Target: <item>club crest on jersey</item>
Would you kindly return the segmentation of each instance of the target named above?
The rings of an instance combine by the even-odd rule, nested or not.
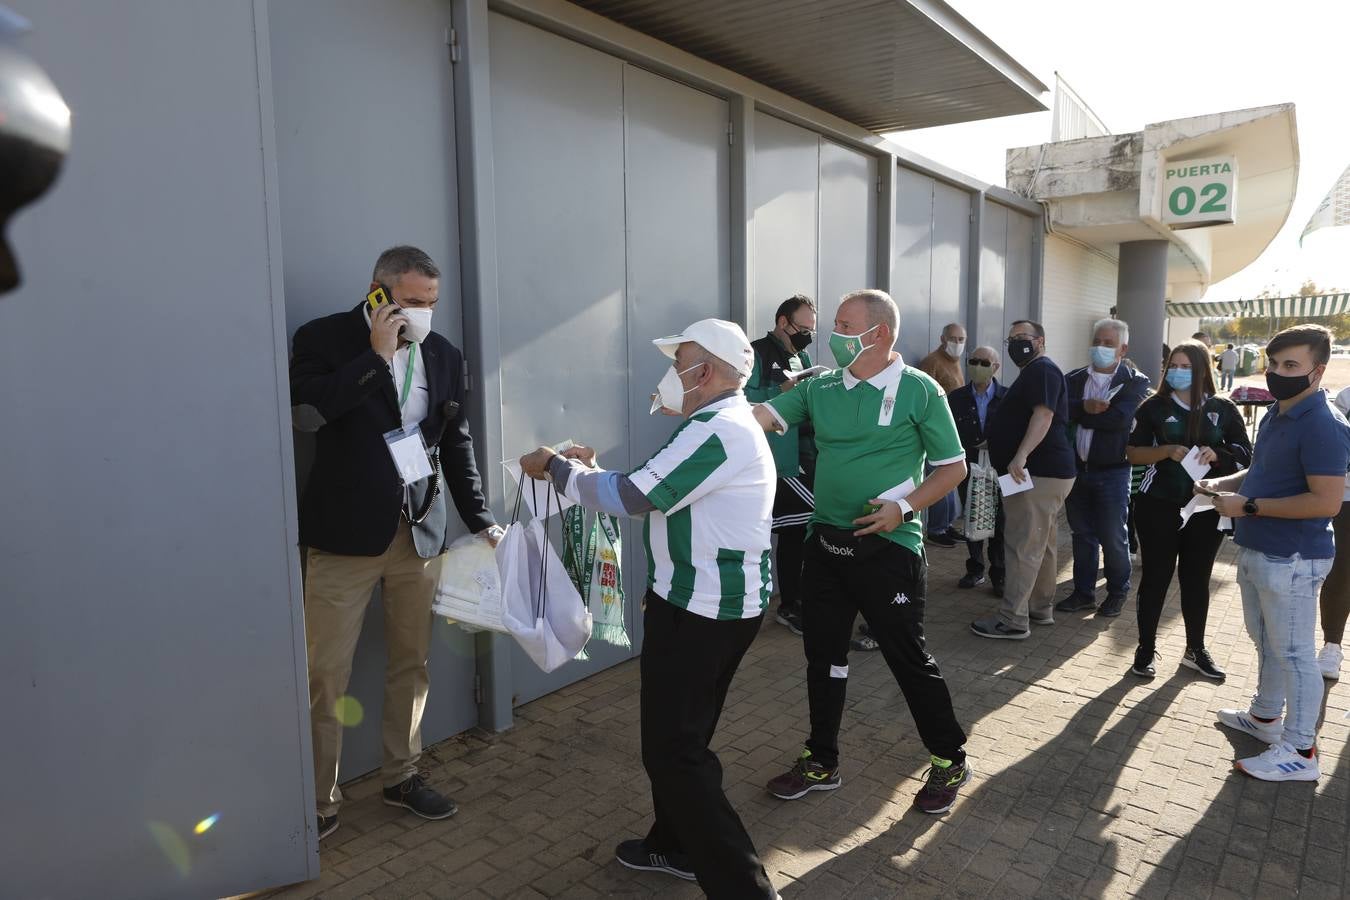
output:
[[[1208,420],[1210,420],[1212,425],[1216,426],[1218,425],[1219,413],[1217,412],[1211,412],[1207,413]]]
[[[891,414],[895,404],[895,398],[888,396],[883,399],[882,408],[882,414],[888,416]]]

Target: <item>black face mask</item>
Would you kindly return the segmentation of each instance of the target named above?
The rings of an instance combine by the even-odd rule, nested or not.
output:
[[[1307,390],[1311,385],[1310,375],[1288,376],[1267,372],[1266,377],[1267,387],[1271,394],[1278,400],[1288,400]]]
[[[1034,341],[1027,339],[1018,339],[1009,342],[1008,347],[1009,356],[1019,368],[1023,367],[1031,361],[1035,355]]]
[[[805,350],[812,342],[813,336],[811,332],[801,331],[789,335],[789,341],[793,348],[798,352]]]

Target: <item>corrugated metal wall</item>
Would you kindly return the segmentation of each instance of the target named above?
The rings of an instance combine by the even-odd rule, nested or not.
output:
[[[913,364],[937,346],[940,330],[949,322],[967,323],[969,310],[967,285],[970,275],[971,193],[901,165],[896,174],[895,221],[892,245],[892,295],[901,309],[901,324],[898,348],[906,360]]]
[[[990,345],[1001,349],[1011,324],[1021,318],[1032,317],[1033,301],[1035,295],[1033,255],[1036,251],[1035,232],[1040,226],[1039,220],[986,198],[983,205],[978,330],[969,340],[968,347]],[[1015,373],[1014,367],[1008,367],[1001,377],[1009,381]]]
[[[1048,235],[1045,242],[1044,310],[1042,317],[1047,333],[1047,353],[1066,371],[1086,365],[1092,323],[1107,315],[1116,301],[1117,265],[1109,258],[1055,235]]]

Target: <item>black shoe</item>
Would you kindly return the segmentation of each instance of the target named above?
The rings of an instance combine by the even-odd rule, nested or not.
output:
[[[1108,596],[1097,610],[1096,616],[1110,618],[1117,617],[1121,614],[1126,598],[1123,594],[1119,596]]]
[[[1097,604],[1094,597],[1074,592],[1054,606],[1055,611],[1068,613],[1081,611],[1096,608]]]
[[[1150,679],[1156,676],[1155,660],[1157,654],[1152,650],[1146,650],[1141,647],[1136,650],[1133,664],[1130,671],[1137,676]]]
[[[879,649],[879,644],[873,635],[869,625],[865,621],[859,624],[857,637],[853,638],[850,642],[850,649],[855,651],[864,652],[872,652]]]
[[[969,589],[986,583],[987,579],[984,574],[968,573],[959,580],[958,585],[960,588]]]
[[[332,834],[338,829],[339,823],[338,816],[335,814],[331,816],[317,815],[317,836],[320,841]]]
[[[996,598],[1001,598],[1004,596],[1005,584],[1004,579],[999,576],[991,576],[992,592]]]
[[[927,534],[925,540],[932,545],[948,548],[955,547],[958,542],[947,532],[937,534],[931,533]]]
[[[995,617],[970,623],[971,631],[978,636],[991,639],[1022,640],[1027,639],[1030,635],[1029,630],[1019,630],[1011,628]]]
[[[1197,671],[1207,678],[1220,681],[1226,679],[1226,673],[1217,667],[1209,653],[1203,648],[1196,649],[1188,648],[1181,661],[1182,665]]]
[[[784,610],[781,605],[776,615],[776,621],[786,627],[794,634],[800,636],[803,634],[800,611],[791,610]]]
[[[406,808],[422,818],[433,820],[445,819],[457,813],[457,807],[453,801],[428,786],[424,777],[418,772],[397,786],[383,789],[383,802],[387,805]]]
[[[685,854],[674,852],[662,853],[650,850],[642,839],[633,839],[622,842],[616,847],[615,856],[622,865],[634,870],[663,872],[688,881],[696,881],[696,876]]]

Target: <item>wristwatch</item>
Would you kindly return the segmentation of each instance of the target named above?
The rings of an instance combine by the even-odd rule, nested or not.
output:
[[[902,514],[902,523],[907,523],[913,520],[916,514],[912,507],[904,498],[897,501]]]
[[[1242,509],[1245,515],[1254,516],[1259,514],[1258,506],[1256,500],[1253,498],[1249,498],[1244,502]]]

